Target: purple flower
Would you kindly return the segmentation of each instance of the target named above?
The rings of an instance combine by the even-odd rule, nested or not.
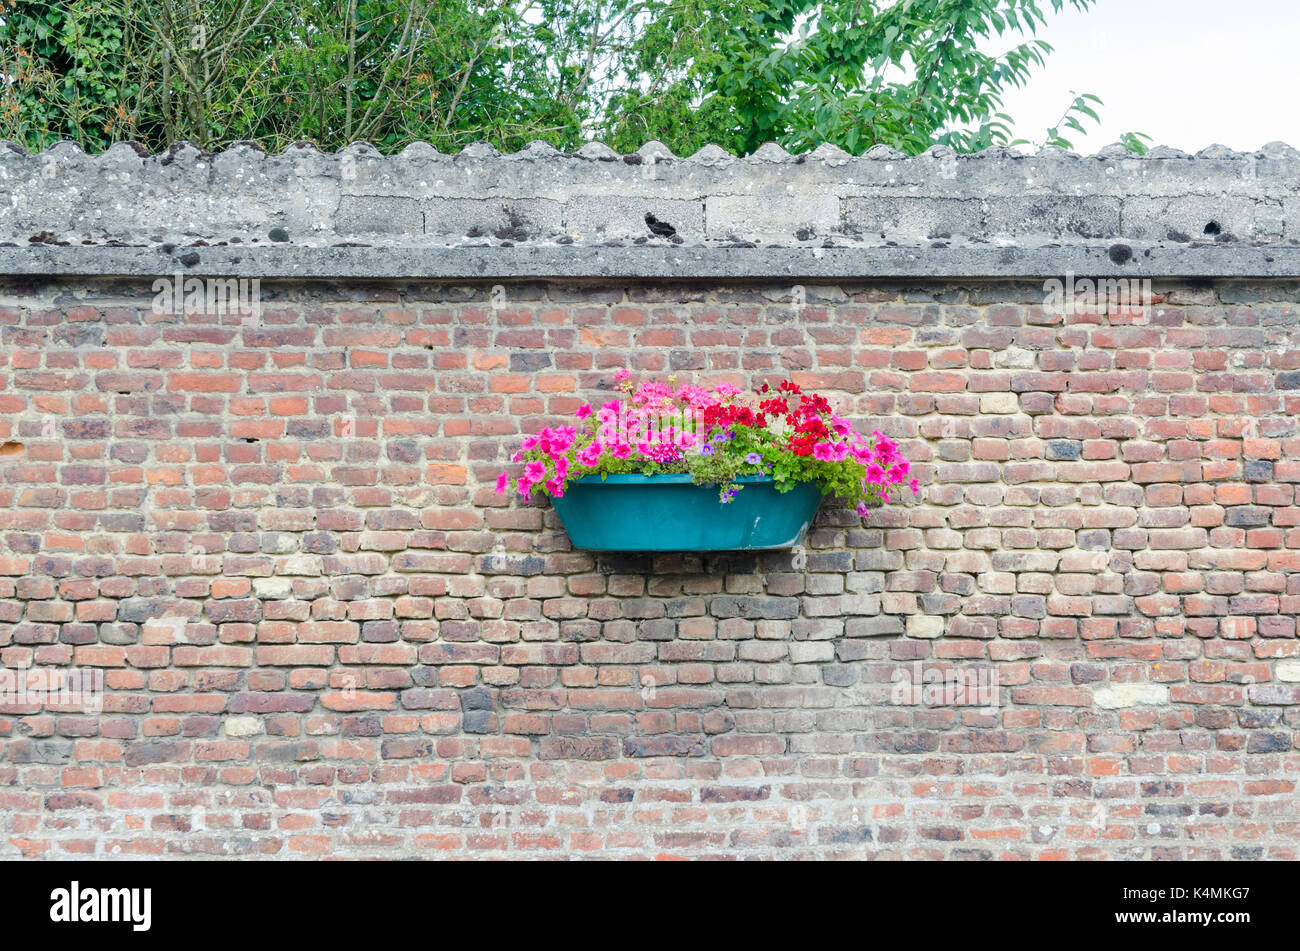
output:
[[[712,437],[712,442],[719,445],[725,443],[728,439],[728,435],[720,431]]]
[[[712,445],[705,443],[701,448],[701,454],[707,456],[714,454],[714,449]]]
[[[746,462],[751,465],[759,465],[762,461],[762,457],[756,452],[750,452],[746,457]]]

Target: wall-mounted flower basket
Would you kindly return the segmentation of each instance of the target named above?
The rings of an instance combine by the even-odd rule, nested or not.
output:
[[[865,438],[819,394],[805,393],[793,381],[762,385],[748,398],[733,384],[720,383],[711,388],[647,382],[634,390],[626,369],[613,376],[624,397],[606,402],[598,412],[588,403],[577,407],[572,425],[548,427],[526,437],[510,461],[522,468],[514,479],[508,471],[499,474],[495,491],[532,499],[534,492],[549,496],[575,547],[603,551],[724,551],[789,548],[801,542],[823,497],[831,494],[865,514],[907,483],[915,494],[919,487],[897,445],[878,431]]]
[[[790,548],[801,543],[823,497],[821,489],[813,483],[799,483],[786,492],[779,492],[771,478],[753,477],[736,479],[745,487],[729,502],[721,502],[717,486],[694,484],[689,474],[614,474],[604,478],[592,474],[570,482],[564,494],[552,501],[574,547],[600,551],[674,552],[723,551]]]

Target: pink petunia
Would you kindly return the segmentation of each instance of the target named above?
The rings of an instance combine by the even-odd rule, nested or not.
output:
[[[919,479],[913,478],[909,484],[909,487],[913,494],[915,495],[919,494]]]
[[[599,441],[590,444],[579,451],[577,458],[579,463],[588,468],[593,467],[598,463],[603,452],[603,447]]]
[[[546,467],[544,463],[540,461],[534,460],[525,466],[524,476],[527,481],[531,483],[536,483],[541,481],[545,478],[546,472]]]
[[[817,460],[824,461],[834,461],[834,448],[832,444],[827,442],[821,442],[814,445],[813,450],[813,455]]]
[[[669,443],[653,444],[649,442],[642,442],[637,445],[638,451],[645,457],[660,463],[671,463],[679,461],[682,454],[679,448]]]
[[[630,379],[630,371],[624,368],[625,369],[620,369],[615,372],[614,377],[615,382],[621,383]]]
[[[564,442],[563,436],[558,429],[552,430],[550,426],[546,426],[537,436],[538,447],[548,456],[552,456],[567,449],[569,444]]]
[[[607,405],[595,415],[598,422],[598,438],[603,442],[607,443],[616,441],[618,429],[618,415],[617,410],[610,410]]]
[[[673,392],[667,385],[652,381],[647,381],[638,388],[632,398],[632,402],[636,405],[652,411],[670,411],[673,406]]]
[[[577,419],[585,419],[591,416],[593,410],[590,404],[584,404],[579,407],[575,414]]]
[[[503,472],[499,474],[496,484],[495,490],[497,495],[504,495],[509,485],[509,478],[507,473]]]

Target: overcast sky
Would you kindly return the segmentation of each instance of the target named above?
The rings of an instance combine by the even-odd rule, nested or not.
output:
[[[1056,121],[1070,100],[1070,90],[1093,93],[1104,99],[1100,126],[1087,125],[1087,136],[1069,135],[1078,153],[1094,153],[1127,131],[1146,132],[1157,143],[1192,152],[1216,142],[1237,150],[1253,150],[1278,139],[1300,149],[1300,0],[1101,0],[1086,14],[1069,10],[1049,17],[1049,26],[1038,35],[1056,47],[1043,68],[1035,72],[1027,90],[1012,90],[1006,97],[1006,110],[1016,121],[1016,136],[1041,144],[1046,127]]]

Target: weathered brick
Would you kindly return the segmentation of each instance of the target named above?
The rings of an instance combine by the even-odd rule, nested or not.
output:
[[[148,304],[147,288],[66,279],[69,305],[29,305],[16,289],[0,312],[13,360],[0,403],[24,455],[0,458],[0,656],[8,669],[93,669],[106,675],[101,716],[57,703],[0,707],[21,729],[4,738],[5,813],[60,848],[230,854],[256,839],[279,855],[646,854],[648,849],[730,857],[970,857],[966,841],[998,842],[979,856],[1022,858],[1222,856],[1226,847],[1173,824],[1188,802],[1206,804],[1231,841],[1252,839],[1268,857],[1293,857],[1293,834],[1258,817],[1294,790],[1294,709],[1300,705],[1300,534],[1294,505],[1300,453],[1288,374],[1300,372],[1300,351],[1286,349],[1284,311],[1298,302],[1288,282],[1269,284],[1280,305],[1223,284],[1160,287],[1179,304],[1140,324],[1117,311],[1062,319],[1042,312],[1042,284],[808,285],[798,314],[782,284],[545,283],[434,285],[289,282],[260,327],[127,319]],[[790,373],[867,427],[889,430],[912,460],[925,492],[862,517],[827,502],[800,552],[640,555],[573,551],[547,503],[503,505],[490,484],[520,435],[608,396],[615,368],[748,386]],[[996,703],[900,702],[896,688],[913,667],[997,676]],[[762,201],[676,197],[655,214],[688,232],[751,219]],[[197,777],[231,816],[196,833],[169,802],[185,776]],[[570,227],[558,202],[513,225],[503,206],[459,209],[501,231]],[[409,230],[435,199],[401,199],[389,221],[361,221],[385,207],[346,195],[359,226]],[[832,197],[780,213],[811,232],[848,223]],[[893,789],[854,821],[843,793],[902,776],[927,782]],[[1062,807],[1093,800],[1111,805],[1099,830],[1077,815],[1049,837]],[[637,198],[625,196],[606,232],[635,233]],[[291,827],[280,828],[254,787],[266,786]],[[447,828],[437,807],[454,804],[461,827]],[[80,812],[96,814],[103,827],[67,825]]]

